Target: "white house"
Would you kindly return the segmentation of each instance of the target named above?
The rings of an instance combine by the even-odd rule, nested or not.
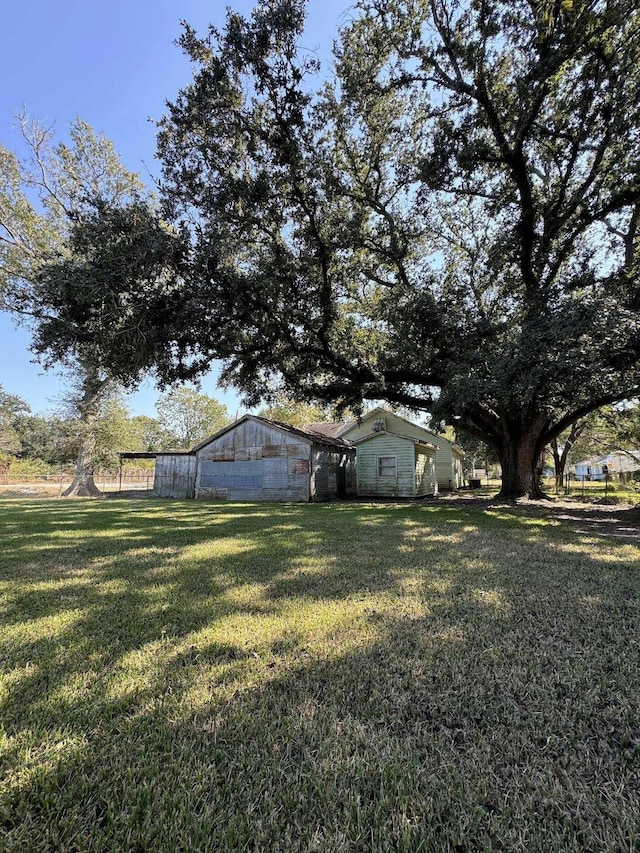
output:
[[[394,453],[404,460],[406,453],[407,439],[425,449],[421,453],[428,455],[435,452],[435,484],[433,488],[424,482],[420,473],[420,483],[416,480],[418,492],[414,490],[414,494],[430,494],[458,489],[464,485],[463,465],[464,451],[453,442],[382,407],[378,407],[364,415],[363,420],[313,424],[308,428],[330,437],[346,439],[357,446],[358,495],[388,495],[390,486],[387,477],[379,477],[377,483],[371,479],[372,466],[370,448],[363,453],[363,440],[386,434],[387,439],[383,442],[378,438],[375,446],[381,450],[380,458],[393,456],[393,445],[397,448]],[[401,492],[399,485],[395,494],[408,494],[406,485]],[[408,475],[408,468],[404,472],[405,480]],[[419,460],[411,464],[422,465]],[[397,467],[398,477],[401,471]],[[413,477],[418,476],[414,470]],[[428,461],[427,468],[432,464]]]
[[[604,481],[607,475],[611,477],[619,477],[640,470],[640,450],[633,451],[615,451],[608,454],[580,462],[570,466],[570,470],[578,480],[584,479],[594,481]]]

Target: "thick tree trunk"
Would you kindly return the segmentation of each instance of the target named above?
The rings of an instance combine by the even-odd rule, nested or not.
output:
[[[96,497],[102,496],[102,493],[95,484],[93,473],[93,460],[95,445],[95,432],[88,431],[82,440],[76,463],[76,468],[73,480],[69,487],[63,492],[63,496]]]
[[[523,431],[515,431],[505,436],[502,447],[499,453],[502,470],[502,487],[498,497],[512,499],[523,497],[534,498],[545,497],[540,486],[540,473],[538,465],[541,451],[539,444],[541,429],[541,423]]]
[[[102,493],[95,484],[93,473],[93,465],[96,441],[96,427],[101,403],[104,393],[111,382],[109,379],[100,379],[95,371],[86,368],[82,383],[82,397],[78,404],[81,424],[81,437],[80,444],[73,481],[67,489],[63,492],[63,496],[100,497]]]

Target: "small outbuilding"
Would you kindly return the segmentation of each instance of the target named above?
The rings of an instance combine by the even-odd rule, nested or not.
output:
[[[157,454],[154,494],[161,497],[258,501],[323,501],[356,495],[356,450],[349,441],[317,434],[312,430],[296,428],[283,423],[252,415],[246,415],[203,441],[189,452]]]
[[[436,494],[438,489],[436,477],[436,447],[415,437],[385,431],[372,433],[355,441],[357,453],[358,496],[421,497]]]
[[[184,452],[156,452],[153,496],[158,497],[166,497],[183,499],[193,497],[195,485],[196,465],[196,454],[192,451]]]
[[[154,470],[153,497],[192,498],[194,493],[196,457],[194,451],[169,451],[139,452],[120,452],[120,491],[122,491],[123,465],[124,460],[154,460]]]

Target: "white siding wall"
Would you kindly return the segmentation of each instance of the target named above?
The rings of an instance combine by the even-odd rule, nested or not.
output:
[[[357,445],[358,496],[393,496],[414,497],[416,492],[415,443],[381,432],[376,437]],[[396,477],[379,477],[378,472],[378,460],[379,456],[396,456]]]
[[[373,414],[364,418],[361,424],[358,424],[341,437],[354,441],[371,434],[373,421],[378,417],[384,417],[386,430],[413,437],[436,446],[436,469],[439,488],[443,490],[462,487],[463,481],[461,458],[452,450],[451,443],[446,439],[431,432],[425,428],[402,419],[389,412],[385,412],[382,416]]]

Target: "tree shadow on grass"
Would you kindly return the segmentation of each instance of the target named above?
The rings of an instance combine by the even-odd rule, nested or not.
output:
[[[292,850],[628,850],[640,817],[637,706],[640,678],[633,646],[639,634],[637,550],[620,542],[589,543],[564,525],[490,511],[411,506],[195,507],[173,513],[181,529],[176,539],[153,511],[131,523],[135,544],[124,538],[89,550],[94,529],[86,531],[86,552],[39,611],[37,589],[12,599],[10,614],[17,633],[4,659],[11,671],[4,695],[6,794],[0,815],[0,839],[7,849]],[[37,634],[37,619],[55,615],[62,593],[76,596],[62,608],[79,616],[50,637]],[[47,583],[53,562],[41,564],[41,581]],[[129,526],[124,507],[110,521]],[[89,572],[74,588],[74,570]],[[18,632],[33,621],[35,637]],[[207,550],[211,538],[221,550]]]

